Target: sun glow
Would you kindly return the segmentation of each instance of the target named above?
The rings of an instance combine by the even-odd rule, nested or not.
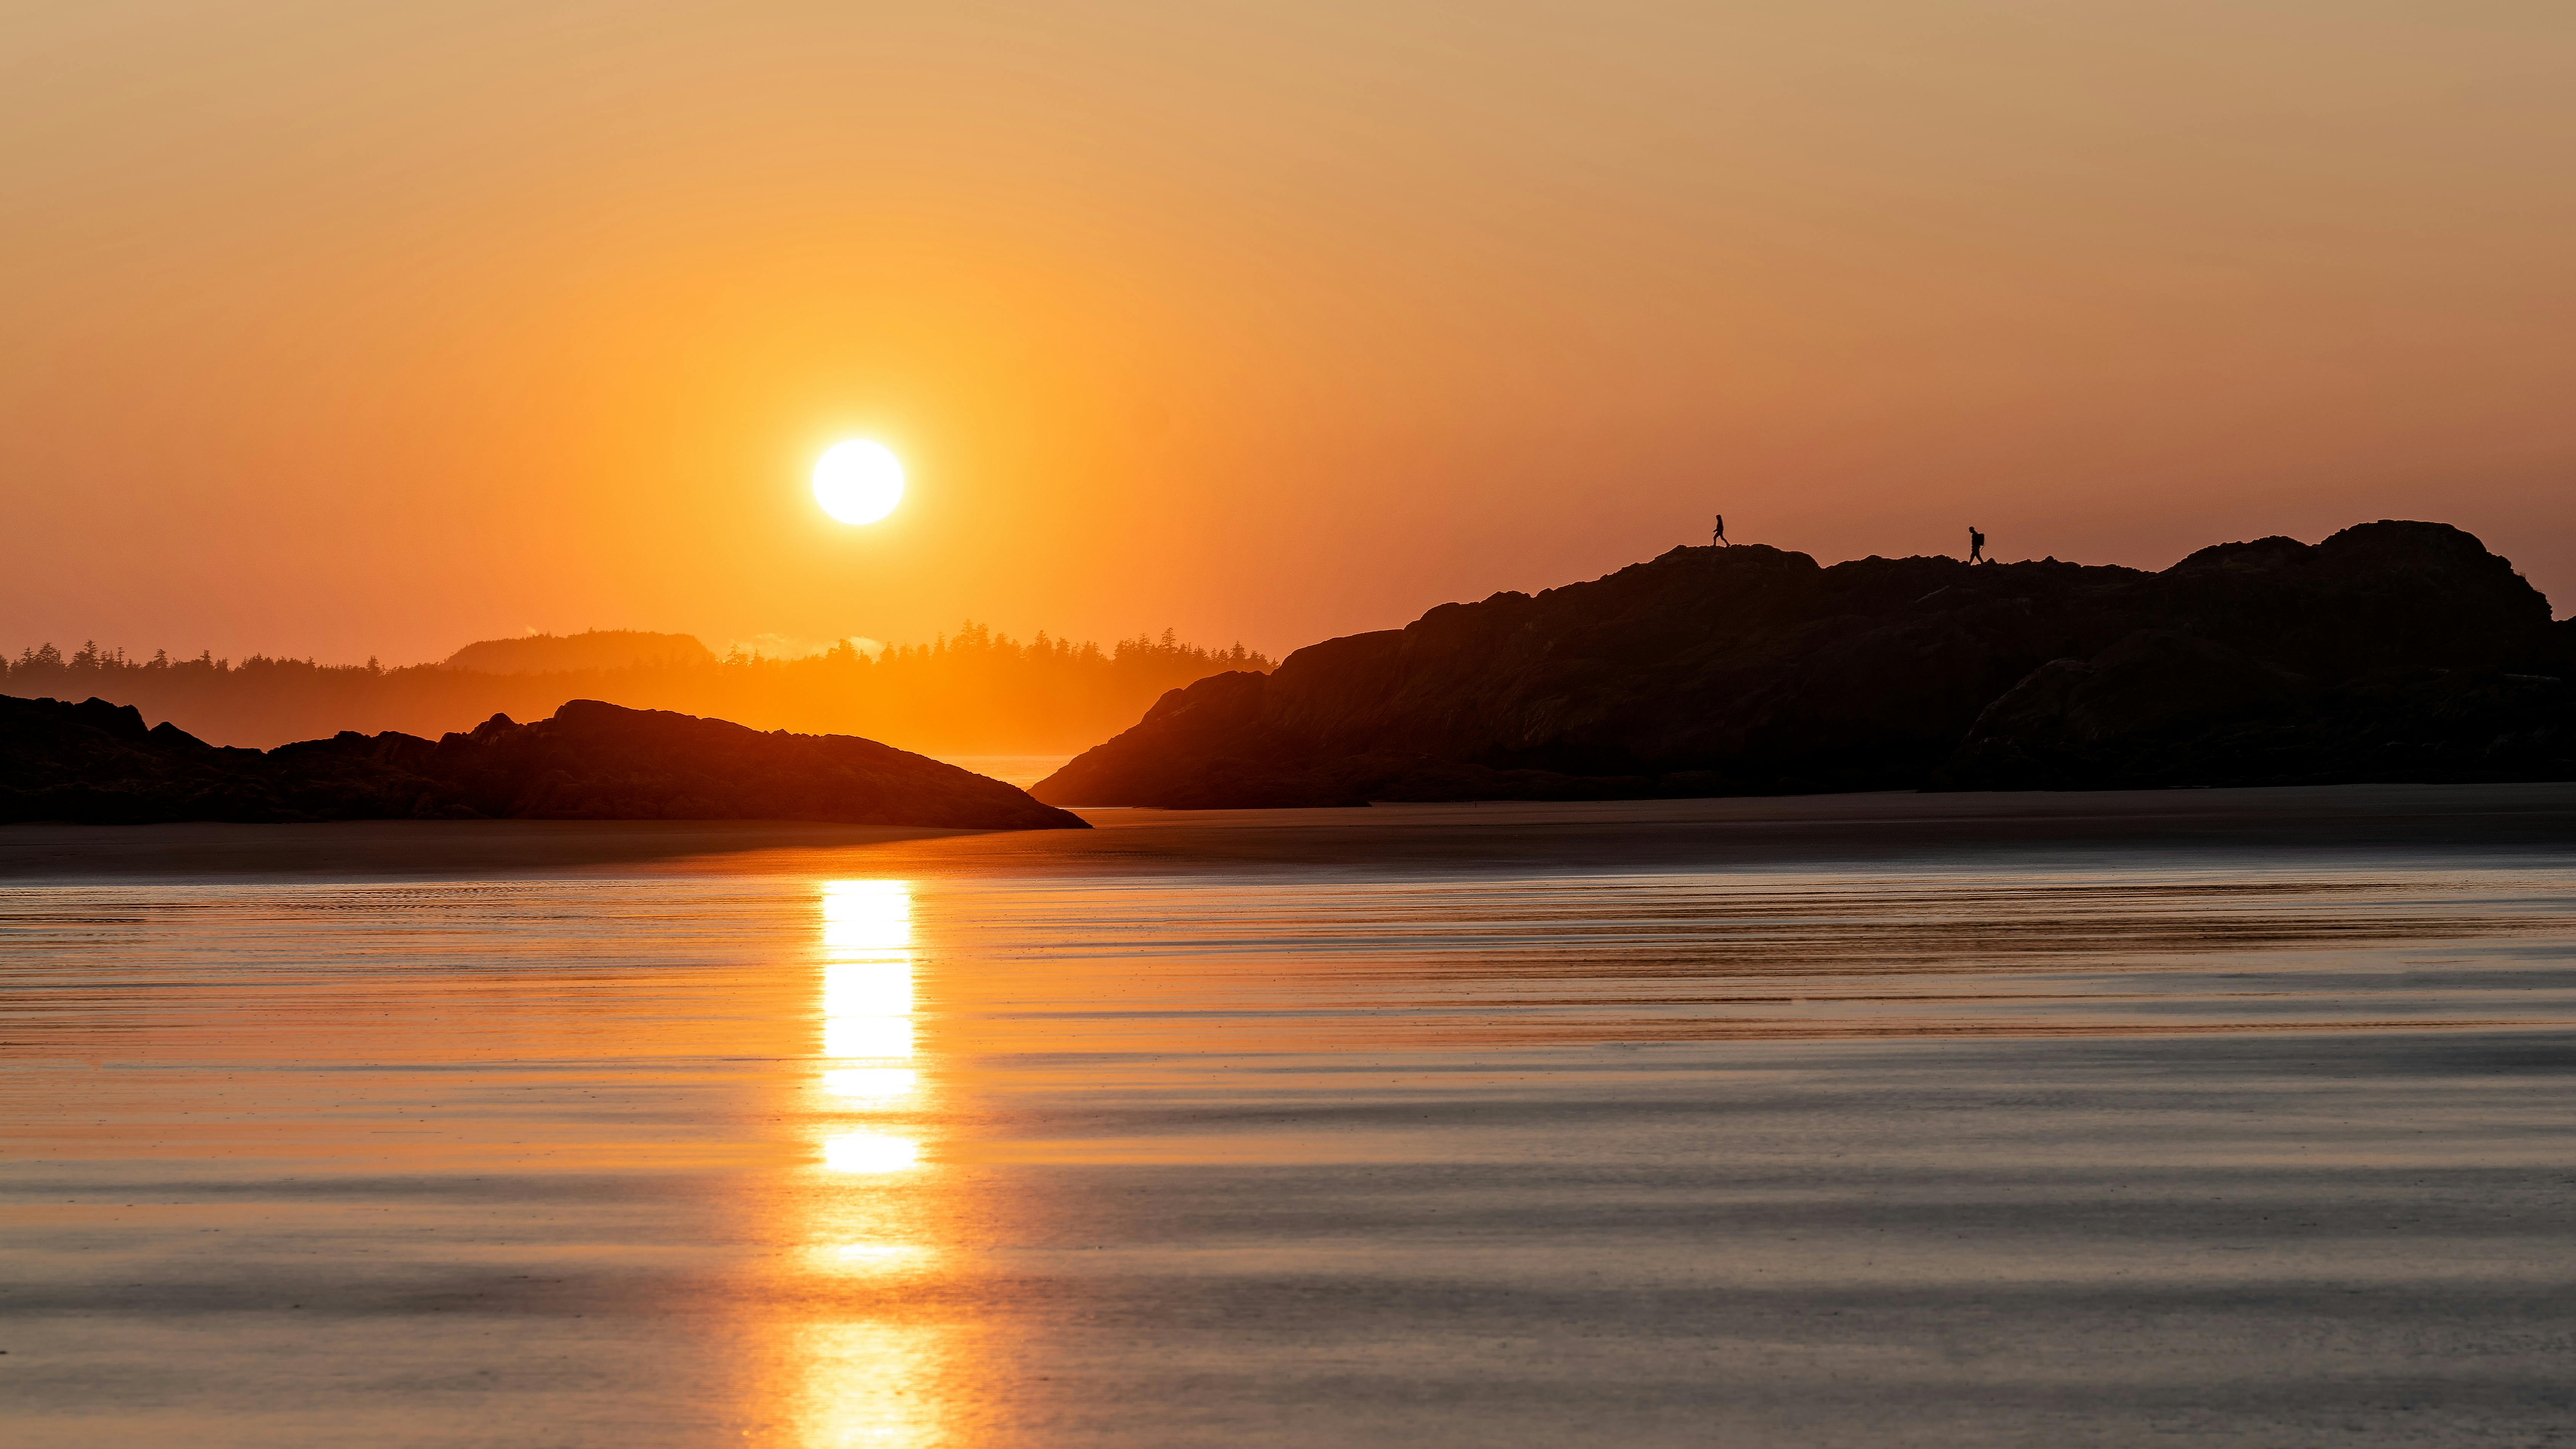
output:
[[[827,514],[843,524],[861,525],[876,522],[890,514],[902,499],[905,483],[903,466],[888,449],[870,440],[848,440],[832,446],[813,466],[812,487],[817,502]]]

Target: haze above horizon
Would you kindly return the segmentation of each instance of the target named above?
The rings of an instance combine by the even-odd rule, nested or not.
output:
[[[2,647],[95,637],[187,651],[432,659],[464,640],[603,625],[723,638],[925,638],[969,615],[1009,632],[1121,638],[1145,620],[1269,651],[1408,621],[1435,603],[1585,579],[1729,528],[1816,558],[1961,551],[1974,522],[2002,554],[2162,567],[2201,544],[2395,517],[2457,523],[2576,606],[2576,538],[2564,526],[2576,364],[2576,196],[2556,177],[2576,130],[2576,12],[2540,4],[2053,6],[1538,4],[1466,12],[1416,3],[1209,10],[1153,0],[1085,0],[1047,8],[170,5],[64,7],[17,16],[0,78],[0,298],[13,329],[0,361]],[[855,530],[817,512],[808,475],[826,444],[881,439],[908,473],[902,508]]]

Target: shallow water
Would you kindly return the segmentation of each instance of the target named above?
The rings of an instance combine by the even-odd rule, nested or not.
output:
[[[2576,1438],[2576,1221],[2576,790],[2138,797],[1966,798],[1187,815],[1100,811],[1100,831],[922,838],[493,827],[0,833],[0,1225],[0,1402],[13,1444],[776,1445],[2530,1443]]]

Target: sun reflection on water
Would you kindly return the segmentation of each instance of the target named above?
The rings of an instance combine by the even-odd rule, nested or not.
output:
[[[846,1173],[880,1173],[910,1170],[919,1165],[919,1145],[913,1139],[872,1132],[855,1132],[828,1138],[823,1144],[825,1166],[832,1171]]]
[[[908,882],[852,880],[825,883],[822,888],[822,1053],[826,1058],[898,1060],[913,1056],[913,965],[910,888]]]
[[[822,1073],[821,1084],[825,1091],[858,1104],[887,1105],[898,1103],[918,1089],[918,1073],[912,1069],[873,1067],[828,1069]]]
[[[811,1323],[796,1337],[795,1351],[808,1370],[808,1390],[798,1424],[800,1442],[809,1449],[857,1449],[861,1446],[893,1446],[908,1449],[935,1444],[945,1438],[937,1392],[939,1344],[916,1325],[871,1321]]]
[[[845,1130],[852,1114],[892,1115],[911,1107],[920,1090],[920,1073],[907,1064],[915,1054],[912,907],[910,883],[897,880],[841,880],[821,884],[820,1047],[824,1062],[816,1082],[825,1098],[824,1113],[842,1118],[819,1142],[824,1167],[831,1172],[875,1174],[918,1167],[921,1155],[918,1139],[883,1130],[884,1122],[870,1122],[865,1130]]]
[[[793,1397],[798,1441],[810,1449],[880,1446],[921,1449],[946,1438],[938,1384],[947,1347],[945,1325],[887,1316],[877,1290],[925,1271],[936,1259],[926,1204],[931,1175],[920,1130],[923,1078],[917,1067],[911,887],[901,880],[841,880],[820,885],[819,1060],[809,1085],[818,1181],[806,1193],[804,1269],[817,1284],[840,1284],[862,1293],[871,1313],[857,1318],[824,1317],[801,1324],[792,1340],[797,1379]]]

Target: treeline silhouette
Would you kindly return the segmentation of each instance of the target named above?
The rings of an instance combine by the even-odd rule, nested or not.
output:
[[[334,665],[255,654],[244,659],[141,657],[89,643],[68,657],[51,642],[0,662],[0,694],[77,700],[93,696],[136,707],[151,721],[167,720],[210,743],[262,747],[346,731],[396,730],[434,738],[503,712],[523,722],[549,715],[565,701],[580,698],[722,718],[761,729],[862,735],[917,752],[943,754],[1071,754],[1133,725],[1163,692],[1223,671],[1271,669],[1274,661],[1241,645],[1213,650],[1179,641],[1172,630],[1101,646],[1038,635],[1025,643],[971,622],[927,645],[889,647],[873,656],[844,641],[822,655],[780,660],[738,650],[725,657],[672,655],[608,667],[506,674],[439,663],[387,668],[372,658],[364,665]]]

